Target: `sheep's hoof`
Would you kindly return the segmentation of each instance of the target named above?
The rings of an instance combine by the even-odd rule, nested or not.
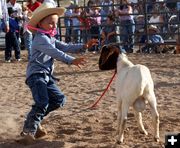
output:
[[[144,128],[144,130],[140,129],[139,130],[141,134],[145,134],[147,137],[148,133]]]
[[[144,129],[143,134],[145,134],[147,137],[148,133],[146,130],[145,130]]]
[[[122,141],[118,140],[115,142],[120,145],[120,144],[124,143]]]
[[[117,137],[116,141],[117,139],[116,143],[119,144],[123,143],[123,138],[120,138],[120,141]]]
[[[160,142],[160,141],[159,137],[155,138],[157,137],[154,138],[156,142]]]

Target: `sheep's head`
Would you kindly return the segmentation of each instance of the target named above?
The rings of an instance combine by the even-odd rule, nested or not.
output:
[[[102,70],[107,70],[116,69],[117,65],[117,60],[120,53],[120,51],[119,47],[114,44],[109,44],[111,45],[104,45],[101,49],[101,54],[99,60],[99,68]]]

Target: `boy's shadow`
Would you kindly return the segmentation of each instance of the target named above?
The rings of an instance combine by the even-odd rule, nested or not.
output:
[[[54,148],[61,147],[63,148],[65,144],[63,143],[65,142],[57,141],[47,141],[44,139],[39,139],[32,143],[27,143],[22,140],[24,139],[18,139],[16,140],[6,140],[5,142],[1,143],[0,144],[0,148],[25,148],[23,147],[30,148]]]

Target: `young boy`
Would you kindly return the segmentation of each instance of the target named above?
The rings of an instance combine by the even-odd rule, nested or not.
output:
[[[17,36],[17,32],[19,32],[19,26],[17,20],[13,17],[13,13],[14,13],[13,9],[10,7],[9,9],[8,7],[9,21],[9,28],[10,28],[9,32],[6,33],[5,38],[5,46],[6,44],[5,53],[5,62],[11,62],[12,54],[12,49],[16,50],[15,51],[15,59],[18,61],[20,61],[20,48]]]
[[[57,86],[54,78],[52,74],[53,72],[53,67],[54,59],[65,62],[66,63],[75,65],[79,67],[84,64],[85,61],[84,58],[75,58],[65,53],[66,52],[78,52],[83,51],[83,47],[84,48],[90,47],[96,44],[97,40],[91,40],[85,44],[68,44],[61,42],[57,40],[53,37],[57,22],[58,22],[58,16],[60,16],[64,13],[64,9],[59,7],[55,8],[49,3],[44,3],[34,11],[33,15],[28,24],[29,30],[34,33],[34,38],[32,44],[32,56],[28,63],[26,77],[26,84],[30,87],[34,101],[35,102],[25,121],[22,133],[21,134],[28,143],[32,142],[37,138],[44,136],[46,132],[42,130],[40,123],[45,116],[52,111],[58,109],[59,107],[63,107],[66,99],[64,95],[61,91]]]

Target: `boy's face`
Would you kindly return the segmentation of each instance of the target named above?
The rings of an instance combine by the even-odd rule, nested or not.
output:
[[[40,21],[38,25],[40,25],[38,26],[45,30],[47,31],[52,30],[57,27],[58,19],[58,15],[54,14],[55,15],[51,15],[46,17],[42,20]]]

